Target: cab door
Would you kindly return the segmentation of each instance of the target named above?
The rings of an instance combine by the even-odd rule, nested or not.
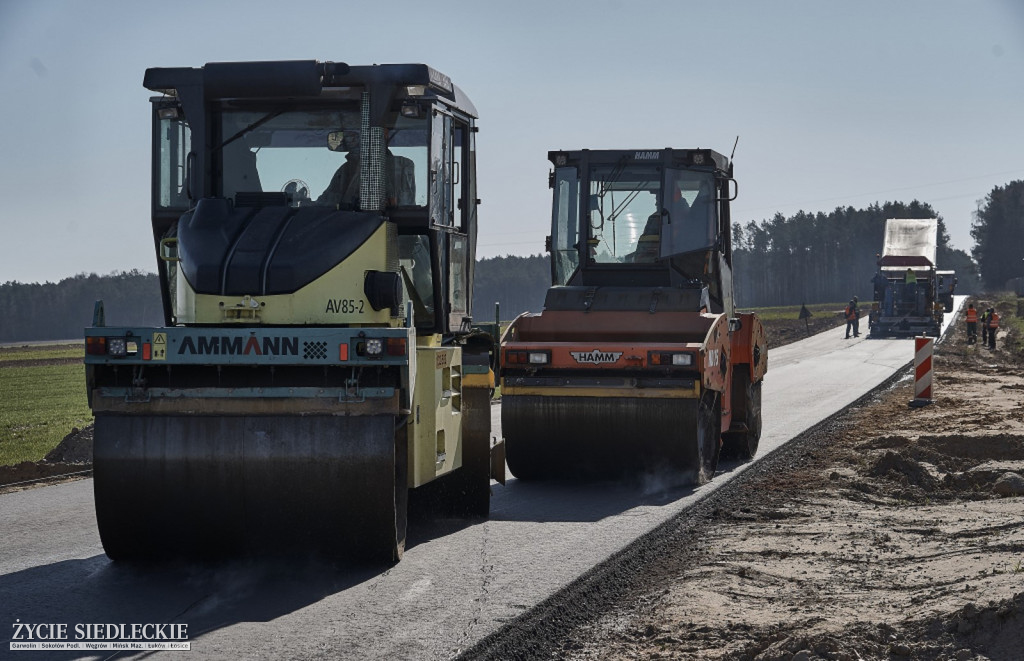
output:
[[[439,255],[438,272],[445,274],[441,283],[446,302],[446,330],[450,332],[467,331],[470,323],[471,276],[475,254],[474,249],[476,210],[474,139],[469,121],[437,108],[434,113],[432,124],[431,175],[431,204],[430,215],[432,228],[438,233]]]

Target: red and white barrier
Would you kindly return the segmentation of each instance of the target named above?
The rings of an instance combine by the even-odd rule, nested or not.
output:
[[[915,374],[915,399],[909,404],[916,407],[923,406],[932,403],[932,365],[934,338],[925,337],[915,337],[915,356],[914,360]]]

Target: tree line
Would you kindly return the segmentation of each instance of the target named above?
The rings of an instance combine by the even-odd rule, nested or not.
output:
[[[1013,289],[1011,282],[1015,281],[1017,291],[1024,291],[1024,180],[1017,180],[1003,186],[997,186],[985,197],[972,225],[971,236],[976,241],[971,253],[978,264],[985,286],[991,290]]]
[[[104,300],[106,324],[111,325],[145,325],[158,326],[163,324],[163,310],[157,275],[134,270],[101,276],[94,274],[81,274],[53,283],[27,283],[9,282],[0,284],[0,342],[77,339],[83,337],[84,328],[92,324],[95,300]]]
[[[983,201],[970,230],[975,243],[970,255],[951,246],[944,221],[929,204],[916,201],[876,203],[862,209],[841,206],[828,213],[799,212],[789,217],[779,214],[766,221],[733,224],[734,280],[738,307],[757,307],[845,301],[856,294],[863,302],[871,299],[871,282],[883,241],[886,218],[938,218],[937,268],[957,271],[959,293],[1006,289],[1024,284],[1024,180],[995,187]],[[157,275],[136,270],[105,275],[82,274],[53,283],[0,283],[0,342],[82,338],[83,328],[92,324],[94,300],[104,299],[107,325],[163,325],[162,306]],[[525,311],[541,311],[551,277],[547,255],[509,256],[478,260],[474,286],[474,318],[479,321],[494,320],[494,303],[499,304],[501,320],[509,320]]]
[[[770,220],[733,225],[734,283],[738,305],[745,307],[755,307],[848,301],[853,295],[867,302],[872,298],[871,279],[877,271],[877,260],[883,248],[885,221],[890,218],[938,218],[936,267],[940,270],[956,270],[959,293],[977,291],[979,287],[977,268],[967,253],[951,247],[944,221],[929,204],[914,201],[908,204],[900,202],[875,203],[864,209],[838,207],[831,212],[810,213],[801,211],[788,218],[778,213]]]

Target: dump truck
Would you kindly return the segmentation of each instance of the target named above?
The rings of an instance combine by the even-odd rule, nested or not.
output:
[[[755,314],[736,312],[732,280],[733,265],[729,208],[736,191],[731,159],[709,149],[549,151],[553,200],[549,248],[552,281],[541,312],[520,314],[501,337],[501,417],[508,467],[519,480],[657,473],[681,483],[702,483],[712,479],[722,452],[749,460],[756,453],[761,431],[761,392],[768,359],[764,329]]]
[[[943,302],[939,299],[936,266],[937,236],[937,219],[887,219],[882,253],[877,260],[878,270],[873,279],[873,300],[869,314],[869,336],[874,337],[910,337],[920,335],[939,336],[943,319]],[[950,295],[950,310],[953,301]]]
[[[98,302],[93,325],[85,330],[87,390],[95,417],[94,484],[97,523],[105,554],[116,560],[224,557],[283,553],[394,560],[404,551],[409,490],[432,485],[454,512],[485,517],[489,508],[493,453],[496,477],[504,479],[501,446],[490,441],[490,410],[497,342],[496,327],[471,323],[478,204],[475,171],[476,109],[449,77],[424,64],[353,65],[309,60],[212,63],[196,68],[150,68],[143,83],[152,93],[152,234],[165,320],[164,327],[106,327],[102,302]]]

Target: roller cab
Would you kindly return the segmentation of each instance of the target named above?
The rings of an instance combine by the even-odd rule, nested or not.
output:
[[[476,244],[475,107],[447,76],[423,64],[358,66],[316,61],[210,63],[200,68],[148,69],[143,84],[160,95],[151,98],[153,125],[152,230],[166,324],[160,328],[106,327],[101,302],[86,336],[87,389],[96,420],[94,471],[98,526],[105,551],[112,559],[139,560],[279,553],[394,560],[404,551],[408,490],[435,483],[460,515],[486,516],[491,482],[490,398],[493,388],[497,330],[473,325],[471,297]]]
[[[549,153],[553,198],[552,233],[549,239],[553,281],[541,313],[523,313],[506,329],[501,342],[502,425],[509,468],[519,479],[617,475],[649,471],[665,472],[683,482],[704,482],[713,477],[724,442],[726,451],[748,458],[754,455],[760,434],[760,386],[768,363],[764,331],[754,314],[735,315],[728,208],[735,184],[729,160],[712,150],[667,150],[561,151]]]

